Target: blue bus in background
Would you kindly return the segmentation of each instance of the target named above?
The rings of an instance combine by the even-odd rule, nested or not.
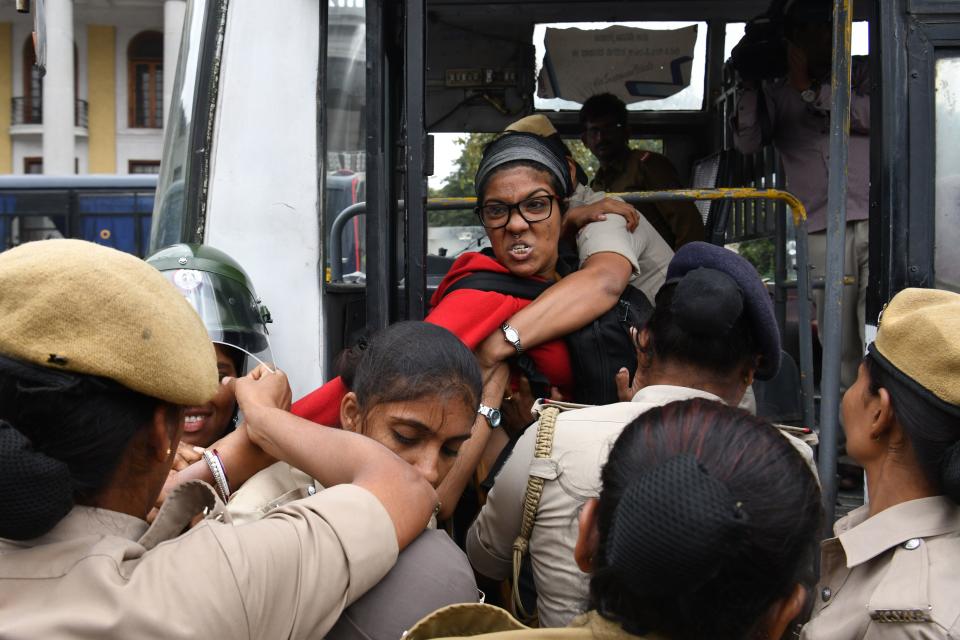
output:
[[[157,175],[78,175],[74,176],[9,175],[0,177],[0,252],[30,241],[54,238],[78,238],[144,257],[148,250],[152,215],[157,181]]]

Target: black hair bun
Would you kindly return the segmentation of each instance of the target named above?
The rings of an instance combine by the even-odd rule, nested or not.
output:
[[[679,325],[688,333],[716,337],[722,337],[728,335],[743,312],[744,308],[743,294],[735,279],[722,271],[705,267],[699,267],[688,272],[680,278],[676,285],[671,304],[671,313]]]
[[[52,529],[73,507],[73,492],[70,470],[64,462],[50,457],[34,449],[29,439],[7,422],[0,421],[0,493],[5,497],[0,503],[0,537],[17,540],[28,540],[42,535]]]
[[[692,593],[716,576],[734,550],[737,538],[747,521],[747,515],[724,484],[709,474],[692,455],[684,454],[672,458],[640,475],[625,491],[616,507],[610,532],[607,553],[608,565],[618,571],[627,585],[639,596]]]

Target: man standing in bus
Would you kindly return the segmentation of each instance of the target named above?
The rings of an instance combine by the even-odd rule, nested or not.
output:
[[[676,169],[666,156],[648,150],[631,149],[628,144],[630,136],[626,106],[622,100],[611,94],[605,93],[592,96],[585,102],[578,115],[582,129],[581,140],[599,161],[600,167],[590,184],[594,191],[618,192],[675,189],[683,188]],[[673,250],[689,242],[705,239],[703,221],[698,209],[692,202],[643,202],[637,207]]]
[[[734,51],[732,63],[741,76],[738,106],[732,122],[736,147],[743,153],[753,153],[772,141],[782,159],[788,189],[802,201],[808,213],[810,275],[821,282],[826,274],[826,224],[831,94],[832,2],[828,0],[797,0],[786,5],[783,22],[783,40],[775,36],[776,19],[766,15],[751,22],[744,38]],[[869,158],[870,90],[867,61],[865,57],[854,57],[852,67],[852,79],[844,267],[841,370],[841,386],[844,391],[854,383],[864,351],[865,304],[868,273]],[[818,322],[822,335],[824,290],[814,290]]]

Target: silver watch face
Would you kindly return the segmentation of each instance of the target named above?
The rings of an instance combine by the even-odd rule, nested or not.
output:
[[[519,341],[519,334],[516,329],[511,327],[503,328],[504,335],[507,340],[512,343],[515,343]]]
[[[499,427],[502,419],[500,410],[481,404],[478,410],[478,413],[484,416],[487,420],[491,428],[495,429]]]

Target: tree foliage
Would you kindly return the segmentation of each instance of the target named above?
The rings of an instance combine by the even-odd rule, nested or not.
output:
[[[775,252],[774,243],[771,238],[760,238],[753,240],[745,241],[740,243],[737,249],[739,254],[750,262],[757,270],[761,276],[766,279],[771,279],[774,277],[775,265]]]
[[[474,180],[485,146],[500,134],[494,133],[470,133],[458,138],[456,142],[461,148],[461,154],[456,163],[456,168],[448,177],[440,189],[430,189],[429,193],[430,197],[471,197],[475,195]],[[461,211],[431,211],[428,216],[429,226],[466,226],[478,224],[473,211],[463,210]],[[596,159],[580,140],[570,139],[565,141],[574,158],[586,172],[588,176],[594,176],[599,166]],[[662,141],[656,139],[630,140],[630,147],[662,152]]]

